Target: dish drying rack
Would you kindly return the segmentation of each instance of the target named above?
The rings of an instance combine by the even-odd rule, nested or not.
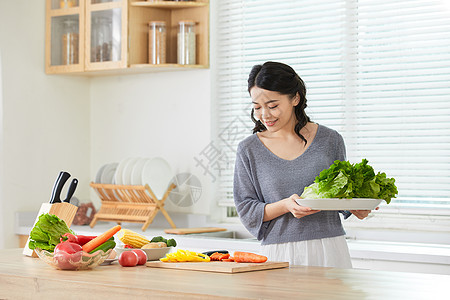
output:
[[[172,183],[168,188],[161,199],[159,200],[148,185],[125,185],[103,184],[91,182],[90,185],[97,193],[102,203],[101,207],[94,217],[90,224],[91,229],[99,221],[112,221],[121,224],[121,222],[127,222],[144,223],[141,230],[145,231],[152,222],[159,210],[168,221],[172,228],[177,228],[167,212],[164,208],[164,203],[172,189],[177,186]]]

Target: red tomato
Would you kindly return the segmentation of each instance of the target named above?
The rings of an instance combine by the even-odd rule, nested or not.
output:
[[[144,251],[140,249],[135,249],[137,250],[132,250],[132,252],[136,253],[138,257],[138,265],[144,265],[147,261],[147,256],[145,252],[146,251]]]
[[[132,267],[136,266],[139,260],[138,256],[135,252],[131,251],[125,251],[121,253],[118,260],[120,265],[124,267]]]

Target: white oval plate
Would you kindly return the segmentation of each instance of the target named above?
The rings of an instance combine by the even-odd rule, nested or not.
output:
[[[142,173],[142,185],[148,184],[151,189],[159,201],[163,196],[167,189],[169,185],[170,181],[173,177],[172,171],[170,165],[163,158],[157,157],[146,162],[143,168]]]
[[[373,210],[381,203],[382,199],[360,198],[345,199],[333,198],[325,198],[321,199],[297,199],[296,201],[299,205],[307,207],[318,210]]]
[[[150,160],[151,159],[145,158],[140,158],[135,164],[132,170],[131,175],[131,184],[134,185],[142,185],[142,171],[146,162]]]
[[[107,165],[106,163],[105,165],[104,165],[100,168],[99,169],[96,175],[95,179],[95,183],[101,183],[101,177],[103,172]]]
[[[114,184],[114,178],[118,164],[119,163],[110,163],[109,165],[108,163],[102,173],[100,182],[103,184]]]
[[[123,171],[126,165],[132,158],[125,158],[118,164],[114,178],[115,178],[115,184],[120,185],[124,184],[123,183],[123,179],[122,177]]]
[[[129,185],[131,185],[131,173],[135,164],[139,159],[140,158],[130,158],[124,167],[122,171],[122,184]]]

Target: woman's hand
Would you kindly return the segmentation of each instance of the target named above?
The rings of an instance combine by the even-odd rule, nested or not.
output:
[[[263,222],[269,221],[274,219],[282,215],[290,212],[296,218],[300,218],[312,214],[319,212],[319,210],[313,210],[308,207],[300,206],[295,200],[301,198],[296,194],[294,194],[288,198],[285,198],[279,201],[265,205],[264,212]]]
[[[319,212],[321,210],[314,210],[308,207],[302,206],[297,203],[295,200],[301,198],[296,194],[292,194],[289,198],[285,199],[286,201],[286,206],[289,211],[295,218],[299,218]]]
[[[361,220],[367,217],[371,212],[371,210],[351,210],[349,211],[359,219]],[[380,208],[378,207],[377,206],[375,210],[377,210]]]

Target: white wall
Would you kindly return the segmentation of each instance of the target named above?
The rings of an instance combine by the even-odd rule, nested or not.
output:
[[[14,232],[14,212],[19,211],[37,211],[42,203],[49,201],[52,187],[59,171],[65,170],[80,179],[80,186],[76,194],[80,197],[89,197],[88,183],[90,168],[90,132],[89,79],[80,77],[58,76],[47,76],[44,71],[45,5],[45,0],[32,1],[26,0],[7,1],[0,0],[0,52],[2,56],[2,75],[3,95],[2,108],[3,112],[2,145],[2,173],[0,187],[2,207],[1,221],[3,229],[0,233],[0,247],[10,248],[18,246]]]

